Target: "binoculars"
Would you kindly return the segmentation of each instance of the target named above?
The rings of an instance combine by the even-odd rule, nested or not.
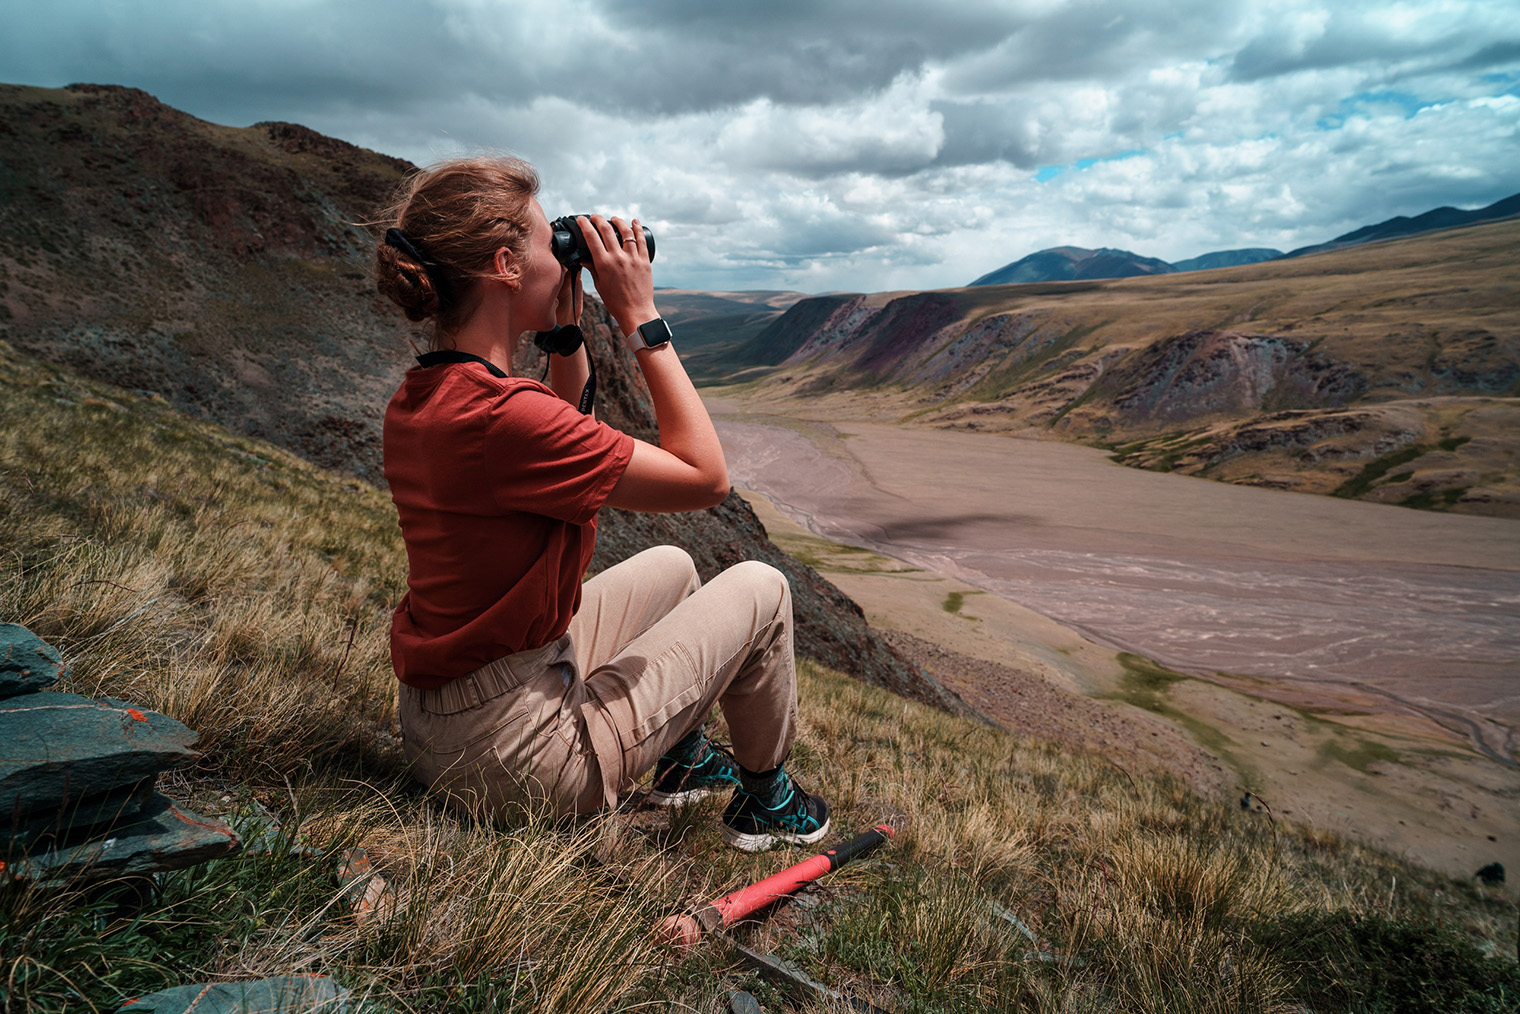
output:
[[[573,214],[557,218],[550,223],[552,235],[552,251],[557,260],[569,270],[591,263],[590,251],[577,221],[577,215]],[[652,232],[646,227],[642,227],[650,261],[654,259],[656,247]],[[620,243],[624,238],[624,233],[614,224]]]

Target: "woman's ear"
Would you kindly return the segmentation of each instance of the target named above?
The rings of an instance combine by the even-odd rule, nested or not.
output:
[[[509,288],[515,291],[521,291],[521,263],[519,258],[514,255],[509,248],[504,246],[497,249],[494,259],[495,275]]]

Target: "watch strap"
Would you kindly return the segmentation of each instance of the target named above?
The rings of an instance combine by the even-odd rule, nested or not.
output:
[[[671,341],[672,332],[668,323],[662,317],[658,317],[638,326],[633,332],[626,336],[625,340],[630,350],[636,352],[642,349],[653,349],[662,347]]]

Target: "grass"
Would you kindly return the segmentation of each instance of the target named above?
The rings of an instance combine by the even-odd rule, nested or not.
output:
[[[1392,470],[1417,459],[1430,452],[1434,447],[1424,444],[1414,444],[1400,450],[1381,457],[1369,463],[1356,475],[1333,490],[1331,495],[1351,499],[1358,498]]]
[[[252,831],[266,811],[290,832],[275,845],[143,883],[0,889],[0,1009],[8,1012],[109,1011],[131,996],[182,982],[305,972],[330,974],[354,993],[358,1012],[716,1010],[735,987],[751,990],[772,1010],[823,1011],[825,1006],[757,982],[719,938],[678,959],[651,940],[653,922],[684,904],[773,872],[799,855],[743,855],[724,846],[716,828],[722,800],[676,811],[608,813],[568,828],[531,813],[495,826],[444,812],[410,785],[399,751],[385,628],[406,567],[391,507],[381,491],[327,474],[282,451],[179,416],[157,402],[82,380],[0,348],[0,619],[24,623],[60,649],[74,669],[65,690],[120,696],[177,716],[201,732],[202,761],[168,780],[170,794]],[[780,954],[841,991],[896,1011],[1250,1011],[1411,1009],[1410,996],[1457,1012],[1514,1009],[1515,909],[1502,893],[1451,880],[1313,828],[1264,820],[1157,771],[1133,779],[1106,762],[928,709],[804,662],[800,667],[801,737],[788,766],[830,800],[840,836],[894,817],[904,829],[894,842],[735,933],[750,946]],[[333,880],[337,855],[362,844],[396,899],[390,916],[356,923]],[[1132,657],[1128,694],[1159,699],[1179,675]],[[1401,979],[1418,960],[1436,962],[1441,981]]]
[[[952,615],[960,615],[966,599],[969,595],[982,594],[978,591],[950,591],[946,596],[941,605],[943,611]],[[970,619],[976,619],[973,617],[963,617]]]

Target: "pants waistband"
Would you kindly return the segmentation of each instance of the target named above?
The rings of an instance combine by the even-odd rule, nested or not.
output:
[[[541,647],[505,656],[432,690],[419,690],[403,685],[403,690],[418,695],[421,705],[430,712],[448,714],[468,710],[520,687],[536,678],[553,665],[568,665],[574,679],[575,661],[570,637],[567,633],[555,641]]]

